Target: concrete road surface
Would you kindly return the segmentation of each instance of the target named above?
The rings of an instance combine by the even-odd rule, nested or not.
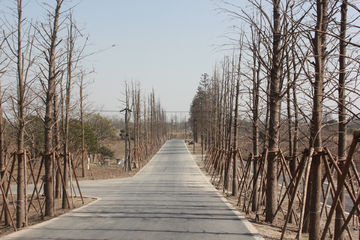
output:
[[[182,140],[172,140],[167,142],[152,160],[139,174],[132,178],[91,181],[81,181],[81,188],[85,196],[93,196],[99,198],[96,202],[46,222],[28,228],[1,238],[3,239],[113,239],[152,239],[156,240],[163,239],[238,239],[263,239],[251,224],[227,203],[201,173]]]

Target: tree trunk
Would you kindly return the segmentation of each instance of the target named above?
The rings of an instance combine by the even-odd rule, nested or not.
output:
[[[298,115],[299,109],[298,111],[297,96],[297,91],[296,87],[297,77],[295,76],[293,80],[292,87],[293,102],[294,110],[294,114],[293,145],[292,158],[290,166],[290,170],[293,177],[294,176],[296,171],[297,165],[297,159],[298,143],[298,139],[299,119]],[[295,48],[296,44],[296,39],[294,25],[293,23],[291,27],[292,31],[291,33],[292,35],[292,66],[294,70],[294,76],[295,74],[296,64],[295,60],[296,50]],[[290,192],[291,190],[292,197],[295,197],[295,193],[293,192],[293,188],[292,186]],[[291,7],[291,16],[293,19],[293,7]],[[289,219],[293,222],[293,216]]]
[[[312,163],[311,170],[312,179],[310,209],[309,220],[310,218],[309,227],[309,239],[314,240],[320,238],[320,224],[321,194],[321,179],[322,175],[321,168],[321,155],[322,149],[321,126],[322,117],[323,95],[323,81],[325,53],[325,44],[326,37],[325,33],[326,29],[327,13],[327,0],[317,0],[317,22],[314,41],[315,65],[315,77],[314,92],[313,119],[311,139],[314,142],[309,145],[313,145],[315,150]]]
[[[240,68],[241,56],[241,52],[240,54],[238,66],[238,73],[236,85],[235,100],[234,124],[233,151],[233,175],[232,192],[232,196],[237,196],[238,194],[238,189],[237,170],[237,155],[235,151],[237,150],[238,132],[238,112],[240,84]]]
[[[3,116],[2,101],[1,82],[0,83],[0,173],[1,179],[3,178],[6,173],[5,170],[5,166],[4,149],[4,135]],[[4,222],[5,226],[10,225],[10,218],[9,213],[5,207],[4,210]],[[6,182],[4,181],[3,185],[3,189],[6,189]],[[5,201],[5,196],[3,196],[3,201]]]
[[[80,113],[81,119],[82,137],[82,175],[85,179],[86,175],[85,160],[84,153],[85,155],[85,142],[84,125],[84,119],[83,115],[84,111],[83,106],[83,76],[81,76],[80,93]]]
[[[59,152],[60,150],[60,136],[59,119],[58,100],[58,94],[56,93],[54,97],[54,128],[55,142],[54,140],[55,146],[55,152]],[[60,198],[60,185],[61,187],[60,181],[61,183],[59,168],[62,166],[57,166],[56,176],[55,181],[56,179],[55,190],[55,198]]]
[[[54,150],[52,144],[52,132],[53,116],[52,118],[53,110],[53,104],[54,98],[56,91],[56,55],[55,57],[56,51],[57,41],[58,25],[60,14],[60,8],[63,0],[57,0],[57,4],[55,10],[53,27],[50,41],[49,58],[48,65],[49,63],[48,82],[48,90],[46,93],[46,101],[45,126],[45,157],[44,155],[45,163],[45,193],[46,197],[45,204],[45,216],[54,216],[54,210],[53,183],[54,179],[53,172],[53,164],[52,151]]]
[[[17,141],[18,174],[17,179],[18,183],[17,190],[17,199],[16,222],[16,228],[22,228],[25,224],[25,213],[26,209],[25,202],[25,198],[24,187],[25,189],[24,181],[26,176],[24,176],[24,158],[23,154],[24,148],[24,96],[25,92],[24,85],[24,77],[22,45],[21,41],[22,37],[22,0],[20,0],[17,7],[18,13],[18,36],[17,63],[17,67],[18,87],[17,91],[18,93],[17,106],[18,136]]]
[[[291,75],[291,67],[290,50],[288,44],[286,47],[286,65],[287,83],[287,87],[286,91],[287,97],[287,110],[288,130],[288,146],[289,150],[288,154],[288,158],[290,169],[293,169],[293,164],[294,166],[295,159],[293,159],[293,126],[291,108],[291,95],[290,93],[291,85],[295,83],[291,82],[296,80],[292,80]],[[289,223],[295,222],[294,221],[292,213],[289,219]],[[292,193],[294,188],[291,184],[290,189],[290,193]],[[286,29],[290,29],[286,21],[286,23]],[[295,72],[295,67],[294,70]],[[289,203],[290,205],[290,200]]]
[[[289,151],[288,156],[291,158],[293,155],[293,134],[292,124],[293,126],[292,120],[291,105],[290,96],[290,85],[293,83],[289,82],[288,83],[287,92],[287,110],[288,128],[288,145]],[[288,71],[287,69],[288,75],[288,82],[289,80],[290,82],[290,68],[288,65]],[[291,59],[287,58],[287,62]]]
[[[343,170],[344,164],[345,159],[346,161],[346,137],[347,133],[346,120],[346,104],[345,100],[346,94],[345,90],[346,72],[346,45],[345,40],[346,36],[347,14],[347,0],[343,0],[341,7],[341,20],[340,45],[339,68],[340,72],[339,79],[339,90],[338,88],[339,100],[338,108],[339,114],[338,116],[339,120],[339,139],[338,148],[339,166],[341,170]],[[341,209],[339,205],[336,209],[335,226],[335,239],[341,240],[345,239],[345,233],[340,234],[340,231],[344,223],[344,219],[342,218]],[[343,186],[340,196],[340,203],[345,210],[345,190]],[[340,177],[338,177],[339,182]]]
[[[267,97],[266,104],[266,114],[265,118],[264,135],[265,135],[263,139],[263,143],[264,147],[269,147],[269,136],[267,133],[269,132],[270,118],[270,93],[271,79],[268,75],[267,78],[267,84],[266,93]]]
[[[261,63],[259,59],[257,58],[255,49],[259,51],[260,43],[260,35],[257,30],[256,32],[258,40],[256,44],[254,37],[253,44],[253,100],[253,152],[254,156],[253,169],[253,174],[255,175],[257,171],[258,167],[259,151],[259,111],[260,89],[260,73]],[[258,211],[258,193],[257,191],[258,187],[257,179],[254,179],[253,184],[253,192],[252,207],[252,211]],[[260,29],[262,25],[262,23],[260,20]]]
[[[68,56],[67,57],[67,75],[66,90],[65,111],[65,115],[64,138],[64,158],[63,175],[63,179],[65,186],[63,186],[63,191],[62,208],[65,209],[69,208],[67,197],[68,185],[69,178],[68,174],[69,162],[68,155],[69,157],[69,127],[70,115],[69,117],[70,111],[71,92],[72,82],[72,57],[74,44],[72,32],[73,34],[72,12],[70,15],[70,25],[68,42],[67,51]],[[80,96],[80,101],[82,105],[82,96]],[[81,84],[80,89],[83,88]]]
[[[280,45],[281,37],[280,33],[281,29],[280,22],[281,15],[280,14],[280,0],[273,0],[274,8],[274,13],[273,20],[274,18],[273,39],[273,54],[271,74],[270,93],[270,111],[269,134],[269,148],[268,165],[267,178],[266,201],[266,222],[272,222],[276,210],[277,182],[277,168],[276,157],[275,152],[277,152],[279,148],[280,115],[281,100],[279,95],[280,95],[280,61],[281,56]]]
[[[226,109],[230,109],[230,112],[229,110],[225,111],[227,112],[226,117],[227,115],[228,120],[224,127],[225,131],[224,130],[225,136],[225,141],[226,145],[225,149],[229,151],[231,151],[231,131],[232,127],[233,113],[231,109],[233,109],[233,102],[234,90],[232,86],[233,74],[233,70],[230,74],[230,66],[225,67],[227,68],[229,76],[226,77],[227,92],[230,93],[228,97],[224,99],[224,105]],[[231,157],[231,153],[230,153],[229,157],[226,163],[226,171],[225,173],[226,175],[224,179],[225,181],[224,186],[225,190],[229,191],[230,177],[230,170],[232,161]],[[230,64],[233,65],[233,62]]]

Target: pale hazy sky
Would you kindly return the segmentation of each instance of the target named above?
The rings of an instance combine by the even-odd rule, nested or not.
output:
[[[226,14],[220,14],[216,5],[217,0],[81,0],[65,0],[64,11],[77,4],[74,10],[74,18],[79,28],[83,28],[83,33],[89,36],[89,45],[86,49],[87,54],[104,49],[108,49],[99,53],[86,58],[83,64],[90,72],[94,67],[96,72],[87,77],[87,81],[95,81],[88,88],[89,100],[93,102],[93,107],[98,109],[102,106],[104,110],[118,111],[126,107],[118,99],[123,99],[124,81],[140,81],[143,94],[147,96],[154,88],[157,99],[158,97],[166,111],[188,111],[192,100],[196,92],[200,78],[203,73],[211,74],[216,61],[220,61],[227,53],[223,50],[219,50],[219,46],[228,42],[224,36],[233,22],[228,22]],[[23,0],[25,6],[23,12],[27,19],[44,21],[46,14],[44,2],[52,6],[56,5],[54,0]],[[1,5],[15,7],[15,1],[8,0],[0,0]],[[245,4],[246,1],[232,0],[238,4]]]
[[[89,58],[87,64],[95,66],[96,73],[91,76],[96,81],[89,88],[91,94],[90,99],[98,105],[110,110],[117,110],[125,107],[117,99],[122,97],[123,86],[124,80],[138,80],[141,84],[142,91],[147,94],[154,88],[156,96],[160,98],[163,107],[168,111],[187,111],[195,94],[201,74],[206,73],[211,74],[215,62],[223,57],[226,52],[218,51],[217,47],[228,40],[220,37],[225,34],[230,23],[225,21],[227,17],[216,12],[217,6],[210,0],[84,0],[76,7],[74,16],[78,23],[85,23],[86,32],[90,33],[90,39],[93,44],[89,49],[94,51],[117,44],[113,48]]]
[[[84,28],[83,33],[90,36],[89,40],[91,44],[86,48],[87,53],[96,52],[103,49],[109,49],[86,58],[84,64],[90,72],[93,68],[97,72],[87,77],[87,81],[95,81],[88,88],[89,100],[93,102],[93,107],[97,109],[101,107],[106,110],[119,111],[125,107],[118,99],[124,99],[124,81],[140,81],[143,94],[147,96],[153,88],[157,98],[160,98],[162,105],[167,111],[188,111],[192,100],[195,94],[202,74],[207,73],[211,75],[216,62],[221,60],[226,55],[230,56],[231,52],[219,49],[220,46],[229,42],[226,37],[238,39],[238,35],[231,34],[234,25],[239,28],[242,21],[235,19],[230,20],[228,15],[219,11],[218,5],[239,13],[240,9],[224,5],[222,0],[65,0],[64,11],[74,6],[74,18],[79,28]],[[25,15],[29,14],[40,20],[44,19],[45,13],[42,2],[55,6],[55,0],[22,0],[28,3],[24,10]],[[248,11],[246,0],[226,0]],[[14,0],[0,0],[0,3],[14,4]],[[185,113],[181,112],[183,118]]]

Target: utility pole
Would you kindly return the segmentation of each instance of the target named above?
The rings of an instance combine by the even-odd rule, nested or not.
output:
[[[120,111],[121,112],[125,111],[125,164],[124,162],[125,166],[125,171],[128,171],[129,167],[128,154],[127,148],[128,134],[128,116],[127,118],[128,112],[132,112],[133,111],[128,108],[126,108]]]
[[[184,129],[185,131],[185,142],[187,140],[186,127],[186,120],[187,122],[186,117],[185,115],[185,122],[184,120],[185,125]]]
[[[198,137],[195,138],[196,130],[196,119],[193,119],[194,124],[193,129],[193,139],[194,137],[193,144],[193,154],[195,154],[195,144],[196,140],[194,140]]]
[[[175,139],[176,138],[175,135],[175,122],[174,120],[173,124],[174,138]]]
[[[174,122],[173,119],[171,119],[171,125],[170,125],[170,134],[172,136],[171,139],[174,139],[174,132],[173,133],[171,128],[172,125],[174,125],[173,121]],[[172,133],[171,133],[172,132]]]

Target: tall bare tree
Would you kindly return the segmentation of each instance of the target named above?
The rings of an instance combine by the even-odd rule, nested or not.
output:
[[[254,24],[251,25],[252,37],[250,45],[252,45],[252,48],[250,48],[252,52],[253,69],[252,74],[252,80],[253,84],[251,94],[252,92],[252,133],[253,151],[254,157],[253,168],[253,172],[256,173],[258,168],[258,160],[260,152],[259,151],[259,131],[260,115],[259,111],[260,107],[260,89],[261,79],[260,75],[261,67],[261,62],[258,56],[260,49],[261,37],[259,32],[262,27],[262,20],[260,16],[259,22],[259,26],[254,26]],[[254,179],[253,184],[253,189],[252,210],[257,212],[258,206],[258,198],[257,187],[258,189],[257,179]]]
[[[16,224],[19,229],[26,225],[25,212],[26,211],[25,204],[25,174],[24,167],[26,163],[26,157],[24,153],[24,139],[26,120],[25,121],[26,108],[31,101],[30,97],[27,97],[27,91],[28,93],[32,83],[32,81],[28,79],[31,78],[31,67],[36,59],[33,55],[33,45],[35,37],[32,31],[32,25],[27,23],[26,19],[23,18],[23,7],[22,0],[16,0],[16,10],[14,10],[16,18],[16,26],[13,30],[10,22],[8,28],[13,33],[10,38],[7,39],[7,43],[10,50],[10,54],[14,57],[9,57],[16,66],[15,74],[16,74],[16,94],[10,96],[10,104],[16,115],[14,125],[17,131],[17,144],[18,168],[17,181],[18,185],[17,190],[17,206],[16,217],[17,221]]]
[[[312,187],[310,205],[310,213],[309,217],[310,221],[309,234],[309,239],[319,239],[320,235],[320,220],[321,198],[321,182],[322,174],[321,170],[322,166],[321,162],[322,142],[321,127],[322,120],[323,98],[324,67],[325,59],[326,40],[327,20],[327,7],[328,5],[327,0],[317,0],[316,6],[317,12],[317,18],[315,32],[315,36],[313,41],[315,61],[315,77],[314,88],[313,109],[311,139],[310,146],[314,148],[316,153],[313,158],[311,169]]]
[[[280,84],[281,58],[281,19],[280,0],[273,0],[273,27],[272,66],[271,71],[270,94],[270,113],[269,136],[269,151],[270,153],[268,159],[267,181],[266,198],[266,221],[272,222],[276,209],[277,179],[277,168],[276,157],[275,152],[277,152],[280,146],[280,124],[281,94],[280,92],[281,88]]]
[[[82,176],[85,177],[86,175],[85,158],[84,153],[85,155],[85,130],[84,111],[84,102],[86,97],[85,96],[83,92],[85,86],[84,79],[85,75],[82,71],[80,78],[80,84],[79,88],[80,92],[80,112],[81,130],[82,148]]]
[[[68,169],[69,161],[68,157],[69,151],[69,135],[70,107],[72,82],[73,62],[73,51],[74,47],[73,34],[73,30],[72,13],[70,13],[70,22],[68,34],[67,49],[67,75],[66,88],[65,107],[64,132],[64,166],[63,175],[65,186],[63,186],[63,195],[62,208],[68,208],[68,202],[66,198],[66,192],[68,188]]]
[[[238,127],[239,109],[239,102],[240,88],[241,72],[241,68],[242,54],[243,48],[244,34],[243,32],[240,36],[239,45],[239,55],[237,67],[236,85],[235,92],[235,101],[234,118],[234,122],[233,135],[234,133],[233,142],[233,151],[237,150],[238,148],[238,131],[239,125]],[[237,196],[238,194],[238,189],[237,168],[237,158],[236,154],[233,154],[233,175],[232,192],[232,196]]]
[[[22,28],[22,0],[18,0],[18,42],[17,57],[18,95],[18,157],[18,175],[17,182],[18,180],[17,195],[18,198],[17,203],[17,227],[19,228],[23,227],[26,223],[25,216],[25,195],[24,190],[25,186],[24,184],[24,180],[27,176],[24,176],[24,162],[25,158],[24,153],[24,132],[25,124],[24,99],[25,95],[24,76],[23,55],[22,50],[22,34],[21,36]]]
[[[56,92],[56,80],[62,72],[57,67],[57,61],[56,50],[59,43],[58,37],[59,29],[60,10],[64,0],[56,0],[56,5],[53,13],[49,11],[50,20],[49,21],[49,30],[44,23],[41,26],[43,32],[42,37],[45,42],[43,53],[47,64],[46,68],[48,73],[46,74],[44,68],[42,71],[43,76],[46,80],[43,85],[46,95],[45,105],[46,105],[44,124],[45,126],[45,143],[44,147],[45,151],[44,155],[45,163],[45,193],[46,197],[45,212],[45,216],[54,216],[54,197],[53,195],[54,191],[53,186],[54,177],[53,168],[53,160],[52,155],[54,150],[53,145],[53,126],[54,122],[53,115],[53,105]]]
[[[140,83],[134,83],[133,81],[132,86],[132,108],[134,124],[134,147],[139,147],[141,144],[141,97],[141,92]]]
[[[339,131],[338,138],[339,136],[338,144],[338,148],[339,166],[342,171],[344,167],[344,163],[346,159],[346,137],[347,133],[346,118],[346,82],[346,42],[347,14],[347,8],[348,2],[347,0],[343,0],[341,6],[340,37],[340,41],[339,70],[339,82],[338,91],[339,99],[338,108],[338,112],[339,126],[338,124]],[[335,239],[341,240],[345,239],[345,233],[340,234],[340,231],[344,223],[342,216],[342,211],[339,205],[336,210],[335,225]],[[345,188],[343,187],[340,197],[340,203],[345,210]],[[341,180],[339,176],[338,181]]]
[[[5,172],[5,166],[6,166],[5,162],[4,151],[4,132],[5,128],[3,120],[3,109],[2,105],[3,101],[2,82],[1,80],[7,69],[10,62],[9,59],[4,52],[4,46],[8,36],[4,35],[1,40],[0,45],[0,58],[1,56],[0,65],[0,175],[1,179],[3,178],[6,173]],[[5,222],[5,225],[10,225],[9,213],[6,208],[4,211]],[[6,182],[3,183],[4,190],[6,186]]]

